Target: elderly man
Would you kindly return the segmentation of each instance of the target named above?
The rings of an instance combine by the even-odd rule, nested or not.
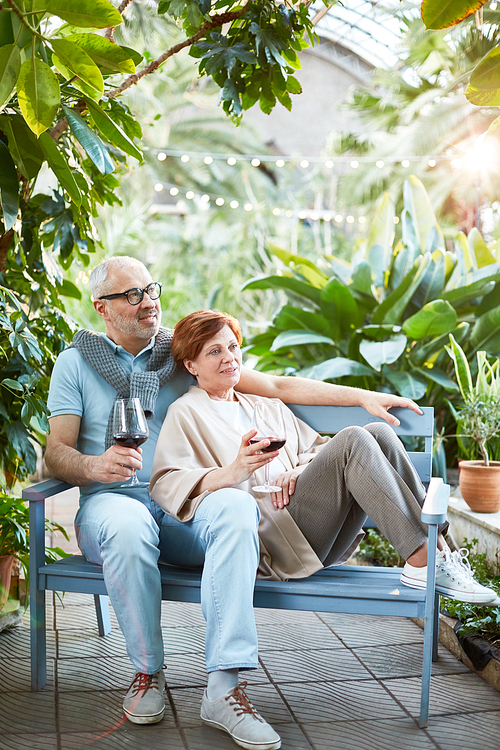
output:
[[[52,376],[49,398],[51,432],[47,439],[46,464],[54,476],[80,486],[80,506],[74,523],[80,550],[89,561],[102,565],[106,587],[126,642],[127,650],[136,672],[123,703],[125,716],[132,722],[145,724],[161,721],[164,711],[164,655],[160,622],[161,592],[158,566],[161,511],[150,499],[148,486],[157,438],[169,405],[194,382],[189,374],[176,369],[169,347],[171,331],[160,327],[161,311],[160,304],[161,284],[154,282],[144,264],[130,257],[116,257],[97,266],[89,277],[94,307],[104,322],[105,334],[80,331],[75,336],[73,344],[58,357]],[[394,424],[398,422],[387,410],[398,405],[420,411],[410,399],[298,378],[270,376],[243,368],[238,389],[243,392],[279,398],[286,402],[347,405],[358,405]],[[138,396],[149,413],[149,439],[142,449],[112,444],[111,415],[115,398]],[[213,700],[225,694],[224,672],[209,674],[209,692]],[[123,482],[130,478],[133,469],[138,471],[139,485],[123,488]],[[267,744],[257,741],[243,746],[259,748],[279,746],[278,742]]]

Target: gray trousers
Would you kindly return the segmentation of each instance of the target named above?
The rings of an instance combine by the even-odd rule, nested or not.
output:
[[[425,489],[402,443],[388,424],[376,422],[363,427],[352,426],[338,432],[299,476],[287,509],[324,565],[328,566],[342,559],[357,537],[368,515],[381,531],[405,560],[427,540],[427,525],[422,523],[420,518]],[[440,530],[447,528],[445,523]]]

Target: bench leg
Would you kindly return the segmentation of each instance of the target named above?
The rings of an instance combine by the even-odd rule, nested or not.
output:
[[[31,687],[32,691],[39,691],[45,686],[47,681],[46,660],[46,621],[45,598],[45,591],[38,590],[30,595],[30,630],[31,652]],[[36,571],[31,574],[36,576]]]
[[[432,661],[436,662],[438,658],[439,629],[440,602],[440,597],[439,593],[436,593],[435,598],[434,618],[433,629],[433,642]]]
[[[104,595],[100,595],[94,594],[94,598],[99,636],[105,636],[111,632],[111,623],[110,619],[108,597]]]
[[[430,689],[432,662],[437,655],[437,642],[435,635],[436,614],[439,615],[439,596],[435,594],[436,568],[435,564],[438,528],[436,524],[429,524],[427,574],[427,592],[433,592],[431,595],[427,594],[425,606],[424,638],[421,695],[421,701],[419,725],[422,728],[427,727],[428,722]]]

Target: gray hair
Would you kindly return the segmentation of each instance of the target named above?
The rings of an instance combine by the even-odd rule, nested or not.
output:
[[[147,270],[143,263],[135,258],[128,256],[116,256],[104,261],[94,268],[89,277],[89,283],[93,299],[95,300],[110,292],[111,285],[108,279],[109,272],[115,269],[130,268],[135,268],[139,267],[143,269]]]

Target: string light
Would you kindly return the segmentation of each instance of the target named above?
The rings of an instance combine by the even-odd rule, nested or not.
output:
[[[229,157],[227,160],[228,165],[233,166],[236,164],[237,160],[233,157]]]
[[[301,160],[300,165],[302,168],[306,168],[309,167],[310,162],[306,159],[302,159],[304,160]]]
[[[434,167],[436,166],[437,161],[433,159],[429,159],[427,163],[429,167],[433,168]]]
[[[330,222],[332,217],[328,214],[326,214],[323,216],[323,220],[326,222]]]
[[[212,163],[213,161],[213,157],[209,156],[205,156],[207,157],[204,157],[204,163],[208,165]]]
[[[225,202],[224,198],[220,197],[218,197],[215,202],[217,206],[223,206]]]
[[[202,195],[200,200],[204,203],[206,203],[210,202],[210,196],[207,194],[203,194],[205,195]]]
[[[188,200],[192,200],[195,196],[195,193],[192,191],[187,191],[185,195],[185,196]]]
[[[154,190],[157,192],[161,192],[163,189],[163,184],[161,183],[157,183],[156,185],[155,183]]]
[[[354,169],[358,168],[359,166],[359,162],[356,160],[352,160],[350,163],[350,167]]]
[[[172,187],[169,192],[170,192],[171,195],[174,196],[178,195],[179,191],[180,190],[176,187]]]
[[[244,210],[248,212],[253,210],[253,207],[251,203],[245,203],[244,206]]]
[[[184,154],[179,158],[181,158],[181,162],[186,163],[190,161],[190,156],[186,154]]]
[[[307,212],[303,211],[300,211],[298,214],[299,219],[304,220],[307,218]]]
[[[157,159],[162,162],[166,160],[167,156],[164,152],[159,152],[157,155]]]
[[[380,160],[377,160],[376,162],[376,166],[379,168],[383,168],[384,166],[384,161]]]
[[[281,159],[278,159],[276,162],[276,167],[281,168],[285,166],[285,161]]]
[[[261,162],[258,158],[253,158],[251,161],[251,165],[255,167],[256,167],[260,166]]]
[[[365,216],[361,216],[358,218],[358,222],[361,224],[364,224],[366,222],[366,218]]]
[[[394,224],[398,224],[399,222],[399,217],[395,216],[393,220],[394,222]]]
[[[286,217],[291,218],[293,216],[293,212],[289,209],[285,211],[285,215]]]
[[[410,164],[409,160],[406,159],[402,161],[401,164],[403,168],[407,168],[411,165]]]
[[[327,160],[325,163],[325,167],[329,169],[333,168],[334,164],[334,162],[330,160]]]
[[[344,218],[340,215],[338,213],[335,217],[335,220],[337,223],[341,223],[343,219]]]
[[[273,215],[278,216],[280,215],[281,211],[279,208],[274,208],[272,211]]]
[[[239,204],[240,203],[236,200],[232,200],[229,205],[230,205],[231,208],[234,209],[238,208]]]
[[[311,214],[311,220],[316,221],[320,220],[319,219],[319,217],[318,213],[315,212]]]

